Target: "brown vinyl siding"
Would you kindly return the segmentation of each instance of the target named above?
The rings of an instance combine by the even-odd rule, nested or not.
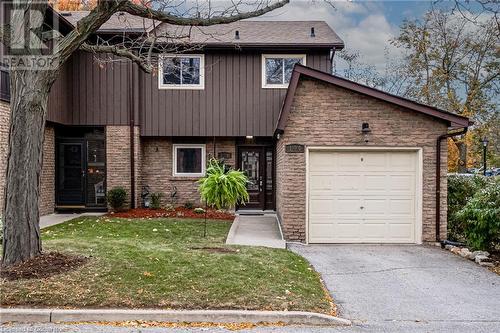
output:
[[[130,101],[129,94],[132,90],[130,86],[130,63],[124,60],[108,63],[101,67],[91,54],[78,51],[64,66],[51,91],[49,102],[48,120],[59,123],[71,125],[128,125]]]
[[[158,76],[143,72],[129,62],[123,60],[101,65],[94,59],[93,55],[81,52],[72,57],[64,67],[51,93],[48,121],[70,125],[129,125],[130,109],[134,109],[135,123],[141,127],[141,136],[272,136],[285,94],[287,89],[262,89],[261,66],[261,54],[266,53],[305,53],[299,51],[222,51],[205,52],[205,88],[201,90],[179,90],[158,89]],[[307,53],[306,65],[320,70],[330,72],[332,68],[328,49]]]

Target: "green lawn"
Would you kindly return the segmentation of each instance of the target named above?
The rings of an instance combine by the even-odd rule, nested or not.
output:
[[[78,269],[44,279],[1,281],[0,292],[2,306],[108,307],[140,307],[184,309],[235,309],[302,310],[329,313],[333,310],[318,275],[303,258],[287,250],[247,247],[226,246],[224,242],[231,223],[220,221],[209,221],[207,238],[203,238],[203,220],[175,219],[154,219],[136,220],[101,217],[87,217],[74,220],[42,230],[44,251],[56,251],[91,256],[91,261]],[[236,250],[228,253],[209,252],[202,247],[222,247]]]

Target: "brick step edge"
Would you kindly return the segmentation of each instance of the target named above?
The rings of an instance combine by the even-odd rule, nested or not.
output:
[[[319,313],[296,311],[258,311],[236,310],[157,310],[137,309],[133,310],[121,309],[37,309],[15,308],[0,308],[0,323],[18,322],[31,323],[88,322],[112,322],[135,321],[173,322],[196,323],[202,322],[215,323],[275,323],[280,322],[289,325],[332,326],[350,326],[352,321],[345,319]]]

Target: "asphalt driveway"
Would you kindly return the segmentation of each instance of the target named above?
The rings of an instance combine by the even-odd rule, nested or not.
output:
[[[444,323],[448,322],[454,326],[462,324],[470,330],[470,324],[474,322],[489,327],[497,327],[500,333],[500,277],[486,269],[437,247],[402,245],[291,245],[291,250],[300,254],[307,258],[321,275],[339,307],[341,317],[349,318],[359,325],[379,326],[383,323]]]

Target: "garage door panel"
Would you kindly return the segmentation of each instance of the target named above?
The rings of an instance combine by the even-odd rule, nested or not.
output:
[[[414,194],[415,184],[415,174],[399,174],[397,175],[390,175],[388,178],[388,190],[390,191],[407,192],[407,193],[412,195]]]
[[[391,238],[402,240],[412,241],[414,238],[414,233],[413,222],[412,224],[410,220],[409,222],[411,223],[404,224],[402,223],[398,224],[394,223],[388,225],[390,235],[392,236]]]
[[[402,152],[394,152],[388,153],[389,159],[389,165],[391,170],[398,171],[415,171],[417,165],[416,154],[412,153]]]
[[[416,175],[418,158],[416,152],[372,151],[363,151],[353,152],[349,151],[335,152],[328,151],[316,152],[312,151],[309,160],[309,226],[308,235],[310,242],[337,243],[415,243],[416,203]]]
[[[361,229],[361,235],[360,239],[363,240],[378,240],[385,239],[386,235],[387,235],[388,227],[386,223],[378,221],[378,223],[373,223],[376,221],[372,221],[372,223],[364,224],[363,225]]]
[[[388,200],[386,199],[372,198],[364,198],[366,199],[362,200],[361,207],[363,207],[359,213],[360,215],[364,217],[368,217],[371,215],[385,215],[387,212]]]
[[[364,190],[367,191],[386,191],[388,186],[387,187],[388,178],[386,175],[382,174],[366,174],[363,176],[358,176],[359,178],[363,178],[364,180]]]
[[[362,164],[364,169],[376,171],[377,170],[385,170],[387,167],[387,154],[383,153],[375,152],[365,152],[360,154],[360,158],[361,158],[363,163]]]
[[[388,209],[391,213],[391,215],[398,216],[404,216],[412,218],[415,216],[415,203],[414,198],[406,198],[408,199],[400,198],[396,198],[398,199],[393,199],[389,200],[389,209]]]
[[[312,215],[316,215],[321,214],[326,215],[331,217],[333,215],[334,211],[334,203],[332,199],[324,198],[311,198],[309,208],[311,216]]]

